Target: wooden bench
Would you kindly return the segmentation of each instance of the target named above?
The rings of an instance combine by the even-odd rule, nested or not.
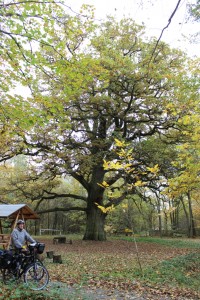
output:
[[[53,240],[53,244],[64,243],[66,243],[66,237],[62,236],[58,236],[60,237],[54,237]]]
[[[125,235],[128,236],[132,236],[133,234],[133,232],[132,231],[128,231],[126,232],[125,230]]]
[[[182,237],[184,236],[180,233],[173,233],[172,237]]]
[[[122,230],[120,231],[115,231],[114,234],[117,235],[121,235],[132,236],[133,235],[133,231],[128,231]]]

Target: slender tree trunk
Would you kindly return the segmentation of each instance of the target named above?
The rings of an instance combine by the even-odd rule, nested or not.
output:
[[[171,213],[170,211],[170,220],[171,224],[172,234],[178,229],[178,206],[176,206],[176,202],[172,200],[173,201],[169,201],[170,207],[171,208],[176,207],[176,208],[174,211],[173,209]]]
[[[185,205],[183,197],[179,198],[181,199],[181,204],[182,202],[184,212],[185,214],[187,224],[188,238],[190,234],[190,232],[189,234],[190,230],[190,224],[189,215]]]
[[[47,227],[48,229],[51,228],[50,225],[50,213],[47,213]],[[49,204],[49,200],[47,203],[47,209],[51,208],[50,207]]]
[[[54,217],[53,225],[53,229],[57,229],[58,218],[58,214],[56,210]]]
[[[188,202],[189,212],[190,220],[189,233],[189,237],[194,237],[196,236],[196,232],[195,227],[193,214],[192,205],[191,196],[189,191],[187,194],[188,198]]]
[[[166,236],[168,236],[169,232],[168,234],[168,217],[167,213],[164,213],[164,231]]]
[[[159,234],[161,238],[162,236],[162,220],[161,215],[158,216],[159,222]]]
[[[178,202],[177,206],[177,210],[176,208],[175,213],[176,219],[175,217],[176,221],[176,227],[179,228],[179,209],[180,205]]]
[[[187,222],[187,225],[188,237],[194,237],[196,236],[196,232],[195,227],[193,215],[192,206],[191,197],[189,192],[187,193],[188,201],[188,212],[185,206],[185,204],[183,198],[181,198],[181,200],[185,214]]]
[[[161,209],[161,201],[159,197],[159,195],[158,197],[156,193],[157,203],[158,216],[159,228],[159,234],[161,238],[162,236],[162,224]]]
[[[155,193],[156,199],[156,205],[158,216],[158,224],[159,236],[162,237],[162,225],[161,210],[161,200],[158,194],[159,193]]]
[[[152,237],[155,231],[155,224],[154,220],[153,213],[151,210],[150,213],[148,216],[148,223],[150,237],[151,235]]]

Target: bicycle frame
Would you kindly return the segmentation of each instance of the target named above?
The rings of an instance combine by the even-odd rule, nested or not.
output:
[[[28,254],[25,252],[22,251],[18,254],[14,255],[14,259],[16,259],[16,270],[18,274],[16,274],[18,279],[23,275],[28,267],[32,264],[38,263],[42,265],[42,262],[36,257],[37,253],[36,251],[33,251],[33,253]]]

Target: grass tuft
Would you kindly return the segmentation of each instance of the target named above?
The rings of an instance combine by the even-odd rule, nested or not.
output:
[[[162,245],[174,248],[181,248],[196,249],[200,249],[200,242],[195,240],[187,239],[187,240],[172,238],[164,238],[146,237],[137,237],[135,238],[136,242],[153,243],[155,244]],[[127,240],[128,241],[133,242],[133,237],[124,237],[123,240]]]

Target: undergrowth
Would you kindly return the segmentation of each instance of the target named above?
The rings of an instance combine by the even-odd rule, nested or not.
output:
[[[7,285],[1,284],[0,287],[0,300],[6,300],[17,299],[22,300],[20,299],[27,300],[42,300],[59,299],[59,293],[56,289],[50,290],[50,289],[43,291],[45,290],[39,291],[33,291],[29,290],[26,286],[22,285],[11,284]]]

